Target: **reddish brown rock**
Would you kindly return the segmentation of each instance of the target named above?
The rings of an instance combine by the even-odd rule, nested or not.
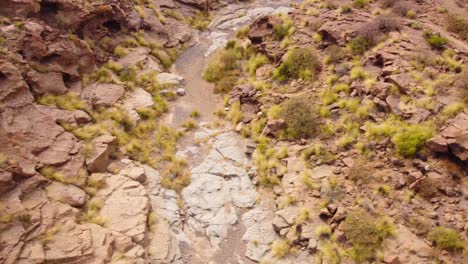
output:
[[[34,71],[30,71],[28,74],[30,84],[34,92],[39,95],[46,94],[52,94],[59,95],[67,93],[67,88],[64,83],[63,76],[61,73],[53,72],[41,73]]]
[[[112,152],[114,147],[115,140],[116,138],[112,136],[108,135],[103,135],[93,140],[93,146],[94,148],[91,157],[86,159],[86,164],[90,172],[105,172],[107,167],[110,162],[109,156]]]
[[[437,135],[437,136],[430,139],[427,143],[428,148],[433,151],[436,152],[448,152],[448,145],[447,141],[443,136],[439,135]]]
[[[409,73],[401,73],[399,74],[393,75],[386,77],[386,81],[396,85],[399,91],[404,94],[408,94],[410,93],[410,89],[416,85],[416,84]]]
[[[40,0],[2,0],[0,3],[0,14],[6,16],[21,16],[25,17],[31,14],[34,14],[40,11]]]
[[[274,120],[269,120],[262,132],[262,135],[267,135],[275,137],[277,137],[282,130],[286,128],[286,124],[284,120],[282,119],[272,119]]]
[[[15,184],[12,178],[12,174],[9,172],[0,169],[0,191],[1,193],[5,193],[14,188]]]
[[[72,185],[65,184],[58,182],[52,182],[46,189],[47,195],[49,199],[69,204],[71,206],[83,206],[86,201],[87,197],[85,192],[79,188]]]
[[[468,115],[466,112],[462,112],[448,122],[444,129],[440,133],[440,134],[431,139],[426,143],[429,149],[435,152],[446,153],[451,153],[455,156],[462,161],[468,161]]]
[[[250,28],[249,34],[248,36],[252,43],[253,44],[259,44],[263,42],[268,38],[273,35],[274,31],[274,27],[281,24],[281,21],[273,16],[262,16],[264,17],[257,18],[253,23]]]
[[[84,89],[81,95],[82,99],[86,100],[95,108],[112,106],[123,94],[125,90],[122,86],[116,84],[110,83],[96,83],[91,85]]]
[[[241,110],[243,113],[243,117],[242,122],[249,123],[252,119],[257,113],[260,109],[260,104],[257,99],[258,95],[257,94],[257,90],[250,84],[244,84],[235,86],[231,92],[231,96],[229,102],[231,104],[235,102],[239,102],[241,106]]]

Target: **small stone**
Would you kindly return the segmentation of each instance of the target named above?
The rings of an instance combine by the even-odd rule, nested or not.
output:
[[[78,110],[74,112],[74,118],[78,125],[79,124],[86,124],[92,121],[91,117],[85,112],[80,110]]]
[[[313,238],[309,239],[309,242],[307,247],[311,252],[312,253],[316,252],[317,248],[317,240]]]
[[[338,206],[335,204],[330,204],[326,206],[328,207],[327,208],[330,213],[333,214],[337,211]]]
[[[343,162],[346,166],[351,168],[352,166],[353,168],[354,163],[354,159],[349,157],[342,159]]]
[[[176,90],[176,94],[179,96],[184,96],[186,93],[185,89],[181,88],[179,88]]]
[[[235,127],[236,132],[241,132],[244,126],[244,123],[243,122],[239,122],[236,127],[236,129]]]
[[[181,84],[184,79],[183,77],[178,75],[167,73],[160,73],[157,77],[159,83],[164,84],[171,84],[176,85]]]
[[[341,221],[346,217],[347,213],[346,209],[342,206],[339,206],[336,211],[332,219],[332,222],[336,223]]]
[[[320,198],[321,196],[320,191],[316,190],[315,189],[312,193],[312,197],[316,198]]]
[[[384,166],[385,165],[381,162],[377,162],[376,164],[375,162],[374,168],[383,168]]]
[[[121,170],[121,174],[130,178],[141,183],[144,183],[146,180],[146,176],[144,168],[140,167],[129,166],[131,167],[129,168],[127,168],[122,171]]]
[[[319,217],[325,219],[327,219],[331,217],[332,215],[328,210],[327,208],[324,208],[320,210],[319,213]]]
[[[251,140],[248,140],[246,146],[246,148],[245,153],[250,156],[252,155],[256,148],[256,144],[255,141]]]

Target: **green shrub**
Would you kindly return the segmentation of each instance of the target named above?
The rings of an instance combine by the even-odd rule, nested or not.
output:
[[[114,50],[114,54],[119,57],[122,57],[126,55],[126,51],[124,47],[120,45],[119,45],[115,47]]]
[[[352,12],[352,8],[348,5],[343,5],[345,6],[341,6],[340,9],[340,13],[343,14]]]
[[[352,166],[351,167],[348,174],[348,178],[355,183],[359,182],[362,183],[368,183],[372,180],[373,174],[375,170],[372,165],[369,161],[361,160],[356,160]]]
[[[66,110],[87,110],[88,106],[86,102],[80,99],[79,95],[73,92],[69,92],[69,93],[62,95],[46,95],[40,98],[38,101],[39,104],[50,106],[55,106],[61,109]]]
[[[313,136],[318,128],[318,118],[319,120],[318,112],[314,106],[311,100],[303,97],[296,97],[287,100],[283,105],[280,113],[280,117],[284,119],[288,128],[286,129],[288,136],[294,138],[301,138]]]
[[[227,118],[232,121],[232,122],[234,125],[238,123],[242,120],[243,116],[243,114],[241,110],[241,104],[238,102],[234,102],[231,106],[227,115]]]
[[[428,200],[438,195],[438,191],[436,181],[435,183],[433,179],[426,177],[421,179],[415,187],[414,190],[418,195]]]
[[[182,14],[175,10],[169,9],[162,9],[162,12],[166,15],[175,19],[182,22],[185,22],[185,18]]]
[[[337,45],[332,45],[328,47],[325,50],[328,56],[327,58],[327,62],[333,64],[340,62],[342,59],[346,58],[347,55],[346,50]]]
[[[223,49],[218,51],[208,65],[204,73],[204,79],[210,82],[216,82],[222,79],[227,75],[231,75],[231,71],[238,69],[239,66],[238,61],[241,57],[241,55],[237,53],[234,49]]]
[[[464,249],[464,243],[463,239],[459,233],[455,230],[450,228],[444,227],[437,227],[428,234],[428,239],[434,243],[438,248],[447,250],[456,251]]]
[[[186,160],[175,158],[173,158],[171,162],[164,172],[162,178],[161,182],[161,186],[167,189],[171,189],[179,193],[187,186],[189,185],[191,181],[189,168],[188,170]]]
[[[447,30],[455,33],[459,35],[462,40],[467,40],[468,38],[468,19],[466,18],[460,17],[456,15],[450,15],[447,19]]]
[[[250,27],[248,26],[244,26],[239,29],[238,29],[236,33],[236,37],[240,39],[247,38],[250,31]]]
[[[421,148],[425,145],[426,141],[432,137],[433,133],[433,128],[428,125],[422,125],[417,124],[413,125],[409,125],[400,129],[392,138],[394,144],[398,153],[405,157],[409,157],[413,156],[418,153]]]
[[[445,7],[441,7],[443,6],[439,7],[438,6],[437,11],[440,13],[448,13],[448,9]]]
[[[353,258],[357,263],[361,263],[365,260],[372,258],[377,250],[381,248],[383,241],[394,233],[393,225],[384,217],[380,217],[361,209],[352,211],[348,214],[344,222],[344,232],[346,239],[354,246],[350,251]]]
[[[285,240],[277,240],[273,242],[271,250],[272,250],[273,255],[279,258],[282,258],[288,254],[291,250],[291,245],[289,241]]]
[[[326,241],[321,248],[319,258],[324,262],[319,262],[319,263],[340,264],[341,264],[343,259],[344,259],[345,253],[338,243],[331,241]]]
[[[413,10],[409,10],[406,14],[406,17],[414,19],[412,18],[416,18],[417,14],[417,12]]]
[[[151,55],[155,56],[161,63],[165,69],[167,69],[171,67],[173,63],[173,62],[166,52],[157,48],[152,50]]]
[[[386,34],[393,31],[398,31],[401,27],[398,19],[391,15],[379,15],[372,20],[366,23],[357,30],[357,35],[348,45],[351,51],[356,54],[361,54],[363,53],[378,43],[383,37]]]
[[[305,149],[301,152],[301,155],[306,163],[310,162],[310,161],[313,155],[314,156],[316,160],[322,163],[323,164],[329,164],[335,161],[336,159],[332,152],[330,152],[326,146],[319,144],[318,144],[311,147],[309,147]]]
[[[348,46],[352,53],[357,54],[362,54],[368,50],[372,47],[371,42],[366,38],[359,36],[350,41],[348,45]]]
[[[287,36],[291,34],[293,29],[294,29],[294,22],[291,18],[286,15],[284,15],[280,17],[282,19],[282,23],[274,26],[274,36],[275,40],[282,40]]]
[[[321,196],[323,200],[323,204],[321,204],[325,206],[328,204],[336,202],[340,200],[344,197],[345,192],[342,185],[338,180],[336,177],[332,176],[327,178],[329,179],[323,184],[322,185],[320,190]]]
[[[246,65],[246,67],[249,72],[252,76],[255,76],[256,70],[262,66],[267,64],[270,62],[267,56],[262,54],[256,54],[252,56],[251,56],[248,61]]]
[[[313,47],[311,46],[305,46],[307,47],[296,48],[291,50],[286,53],[285,58],[279,68],[275,70],[274,74],[274,78],[281,81],[285,81],[291,78],[297,79],[301,78],[305,80],[310,80],[314,79],[316,75],[321,69],[321,65],[319,60]]]
[[[213,17],[213,16],[211,13],[207,12],[197,11],[193,17],[189,18],[189,24],[194,28],[200,30],[206,30],[210,23]]]
[[[414,5],[412,3],[405,1],[396,1],[393,5],[392,11],[396,14],[403,17],[407,15],[409,11],[413,10],[414,9]]]
[[[432,33],[430,32],[426,32],[425,31],[424,36],[427,42],[432,48],[437,49],[441,49],[445,47],[448,42],[448,40],[444,37],[440,36],[442,35]]]
[[[222,94],[230,92],[233,87],[237,84],[239,78],[236,76],[229,76],[229,75],[221,79],[215,83],[214,92],[216,93],[220,93]]]
[[[195,110],[191,112],[189,116],[192,118],[199,118],[201,115],[199,111],[197,110]]]
[[[457,102],[446,106],[445,107],[442,111],[441,113],[443,117],[448,118],[452,117],[463,111],[465,107],[465,104],[461,102]]]
[[[353,6],[356,8],[363,8],[367,6],[368,4],[368,0],[354,0],[353,2]]]

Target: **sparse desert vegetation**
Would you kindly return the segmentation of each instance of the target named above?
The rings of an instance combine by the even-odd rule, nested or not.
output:
[[[274,78],[283,81],[287,80],[291,78],[299,79],[310,80],[314,79],[316,75],[321,69],[321,65],[316,53],[312,47],[304,47],[302,48],[295,48],[291,50],[285,55],[285,59],[279,67],[274,73]]]

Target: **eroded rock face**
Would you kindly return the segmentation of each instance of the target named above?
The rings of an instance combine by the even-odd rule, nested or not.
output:
[[[459,159],[464,162],[468,160],[468,115],[466,112],[462,112],[454,118],[448,122],[446,126],[442,129],[441,133],[427,142],[429,149],[435,152],[444,153],[450,152]]]
[[[72,170],[64,176],[71,179],[76,176],[78,169],[83,163],[82,159],[78,157],[81,146],[77,139],[57,124],[55,118],[43,112],[43,108],[35,106],[32,102],[32,97],[27,88],[27,84],[22,78],[18,69],[9,63],[5,63],[0,66],[0,70],[3,77],[0,83],[2,94],[0,117],[0,131],[3,148],[2,152],[10,158],[16,160],[21,171],[31,171],[31,168],[47,166],[66,167],[70,168],[77,167],[74,171]]]
[[[28,0],[24,1],[12,0],[6,0],[1,2],[0,5],[0,14],[5,15],[9,15],[13,14],[16,16],[28,16],[26,15],[37,13],[40,9],[40,0]]]

